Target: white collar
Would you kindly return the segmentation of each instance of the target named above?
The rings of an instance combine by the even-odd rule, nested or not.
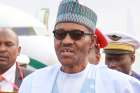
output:
[[[3,74],[1,75],[8,81],[14,83],[15,79],[16,69],[16,61],[13,66],[10,68]]]
[[[71,74],[63,72],[64,71],[59,70],[60,74],[70,77],[73,77],[83,75],[83,73],[87,72],[89,67],[90,67],[91,63],[90,65],[89,62],[88,62],[85,68],[85,69],[82,70],[82,71],[75,73]]]

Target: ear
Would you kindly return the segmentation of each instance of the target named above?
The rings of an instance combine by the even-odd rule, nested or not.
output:
[[[90,50],[91,52],[94,47],[95,47],[96,41],[96,35],[91,35],[91,39],[89,49],[88,53],[90,53]]]
[[[100,61],[101,55],[100,54],[96,54],[96,63],[98,64]]]
[[[132,65],[135,61],[135,54],[131,54],[130,58],[131,56],[131,59]]]
[[[20,54],[21,50],[21,46],[18,46],[18,56]]]
[[[91,49],[96,45],[96,41],[97,39],[96,35],[92,35],[91,38],[91,42],[90,49]]]

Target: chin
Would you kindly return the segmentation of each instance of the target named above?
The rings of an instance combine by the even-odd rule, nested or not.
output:
[[[71,66],[76,63],[73,62],[75,61],[69,60],[61,60],[60,63],[64,66]]]
[[[5,67],[9,65],[6,63],[0,63],[0,67]]]

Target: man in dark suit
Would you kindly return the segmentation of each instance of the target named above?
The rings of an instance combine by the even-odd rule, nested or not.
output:
[[[32,72],[30,71],[26,70],[28,69],[22,68],[20,67],[16,61],[16,59],[20,52],[21,48],[19,45],[19,42],[18,37],[14,31],[10,28],[0,28],[0,80],[1,78],[0,83],[0,91],[9,92],[18,91],[18,89],[21,83],[23,78],[30,73]]]

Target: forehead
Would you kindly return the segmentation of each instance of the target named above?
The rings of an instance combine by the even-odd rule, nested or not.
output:
[[[15,40],[16,41],[17,40],[17,36],[16,35],[13,31],[9,29],[6,29],[2,28],[4,29],[0,28],[0,39],[3,40],[1,39],[8,40]]]
[[[110,54],[106,53],[106,57],[113,57],[114,59],[117,58],[124,58],[128,57],[129,54]]]
[[[89,29],[82,25],[74,23],[58,23],[55,27],[55,29],[59,29],[70,30],[76,29],[84,31],[89,31]]]

